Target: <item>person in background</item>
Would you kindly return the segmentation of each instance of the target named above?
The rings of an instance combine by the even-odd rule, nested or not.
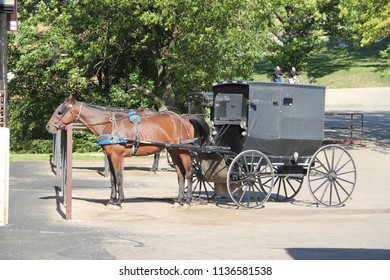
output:
[[[274,74],[273,81],[277,83],[281,83],[282,81],[282,77],[283,75],[282,71],[281,71],[279,66],[277,66],[274,72]]]
[[[295,84],[299,84],[299,80],[298,76],[299,76],[298,72],[297,72],[295,67],[292,67],[291,71],[289,73],[289,83]]]

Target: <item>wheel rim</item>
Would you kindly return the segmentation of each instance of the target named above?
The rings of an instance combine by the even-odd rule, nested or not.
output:
[[[354,190],[356,182],[356,166],[350,154],[342,147],[335,145],[329,145],[321,148],[314,154],[309,164],[308,173],[308,184],[310,192],[314,199],[320,204],[327,206],[339,206],[344,204],[346,200],[348,200]]]
[[[251,208],[257,208],[261,207],[271,194],[274,183],[274,174],[271,162],[263,153],[255,150],[247,150],[235,157],[229,167],[227,177],[227,187],[231,198],[236,205],[240,207]]]

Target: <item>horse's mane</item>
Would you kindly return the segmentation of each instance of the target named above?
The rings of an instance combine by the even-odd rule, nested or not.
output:
[[[117,113],[122,113],[137,112],[142,111],[145,113],[154,113],[156,112],[152,109],[147,108],[133,109],[122,108],[118,108],[107,106],[96,105],[87,103],[83,103],[89,106],[98,110],[99,110],[112,113],[112,112]]]
[[[88,106],[99,110],[110,112],[121,112],[125,113],[129,112],[136,111],[135,109],[119,108],[111,107],[107,106],[103,106],[91,104],[87,103]]]

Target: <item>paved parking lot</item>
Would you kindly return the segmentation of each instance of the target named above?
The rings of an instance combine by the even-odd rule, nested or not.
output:
[[[190,208],[175,208],[171,203],[177,192],[176,174],[170,170],[163,159],[160,163],[161,170],[155,174],[148,172],[153,158],[126,158],[126,169],[124,182],[126,199],[121,211],[108,210],[105,206],[109,196],[109,179],[99,175],[104,162],[75,162],[73,173],[73,221],[64,221],[64,206],[60,202],[62,194],[59,179],[53,175],[49,162],[18,162],[11,164],[10,193],[10,224],[0,228],[0,259],[140,259],[182,260],[193,259],[207,260],[222,259],[282,260],[299,259],[374,259],[390,260],[390,174],[386,167],[390,165],[390,88],[363,90],[328,90],[326,103],[327,111],[363,111],[365,115],[365,138],[366,147],[352,146],[348,148],[357,166],[358,178],[355,192],[345,206],[337,208],[316,207],[305,185],[292,203],[267,202],[262,210],[233,209],[225,199],[205,205],[194,205]]]

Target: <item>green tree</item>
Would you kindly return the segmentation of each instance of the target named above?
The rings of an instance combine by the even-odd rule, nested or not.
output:
[[[390,36],[390,2],[386,0],[379,0],[375,1],[371,0],[340,0],[339,6],[340,8],[340,17],[344,19],[346,23],[346,27],[356,33],[359,37],[360,42],[362,46],[367,46],[380,39]]]
[[[189,91],[209,90],[212,82],[239,76],[246,78],[251,74],[254,62],[258,60],[264,52],[267,42],[267,28],[271,6],[266,0],[250,0],[205,1],[176,0],[162,1],[141,0],[135,1],[120,0],[72,1],[61,0],[43,1],[27,0],[19,3],[19,32],[9,37],[9,68],[17,77],[9,84],[10,98],[10,124],[13,128],[12,136],[16,141],[50,137],[45,131],[44,125],[55,107],[66,97],[72,94],[83,100],[106,105],[128,107],[149,106],[155,102],[161,107],[182,111],[186,95]]]
[[[222,1],[159,0],[155,1],[147,0],[138,1],[138,9],[134,10],[134,16],[139,15],[141,25],[140,38],[136,43],[138,50],[149,50],[156,66],[156,79],[157,93],[160,98],[161,106],[173,109],[175,103],[177,108],[183,103],[182,96],[189,91],[209,89],[212,82],[237,76],[248,77],[253,69],[253,64],[262,54],[265,48],[264,34],[266,34],[269,12],[271,6],[266,0],[232,0]]]
[[[323,24],[326,13],[323,8],[323,1],[307,0],[294,0],[290,1],[280,0],[274,2],[275,7],[274,12],[274,18],[272,22],[272,39],[273,43],[268,50],[268,59],[275,65],[280,65],[284,69],[289,69],[293,67],[304,69],[307,63],[309,57],[320,50],[322,40],[321,38],[324,34],[324,28]]]
[[[26,10],[22,4],[19,8],[19,32],[9,36],[9,70],[15,74],[16,78],[9,83],[10,98],[9,103],[9,121],[12,128],[12,141],[18,141],[25,139],[44,138],[46,134],[44,127],[44,123],[53,111],[53,103],[56,103],[65,96],[78,91],[85,86],[84,80],[80,76],[80,70],[74,58],[63,51],[73,49],[74,43],[67,24],[68,20],[68,15],[61,12],[62,5],[57,1],[51,1],[48,5],[41,2],[34,5],[34,12],[31,11],[29,4],[33,5],[32,1],[26,1]]]
[[[355,35],[356,41],[359,42],[362,47],[368,46],[379,40],[383,40],[384,43],[387,43],[387,49],[380,52],[382,58],[386,60],[389,66],[383,70],[383,77],[390,78],[390,44],[388,39],[390,35],[390,2],[386,0],[380,0],[376,1],[370,0],[340,0],[339,6],[340,10],[340,16],[345,22],[345,28]]]

